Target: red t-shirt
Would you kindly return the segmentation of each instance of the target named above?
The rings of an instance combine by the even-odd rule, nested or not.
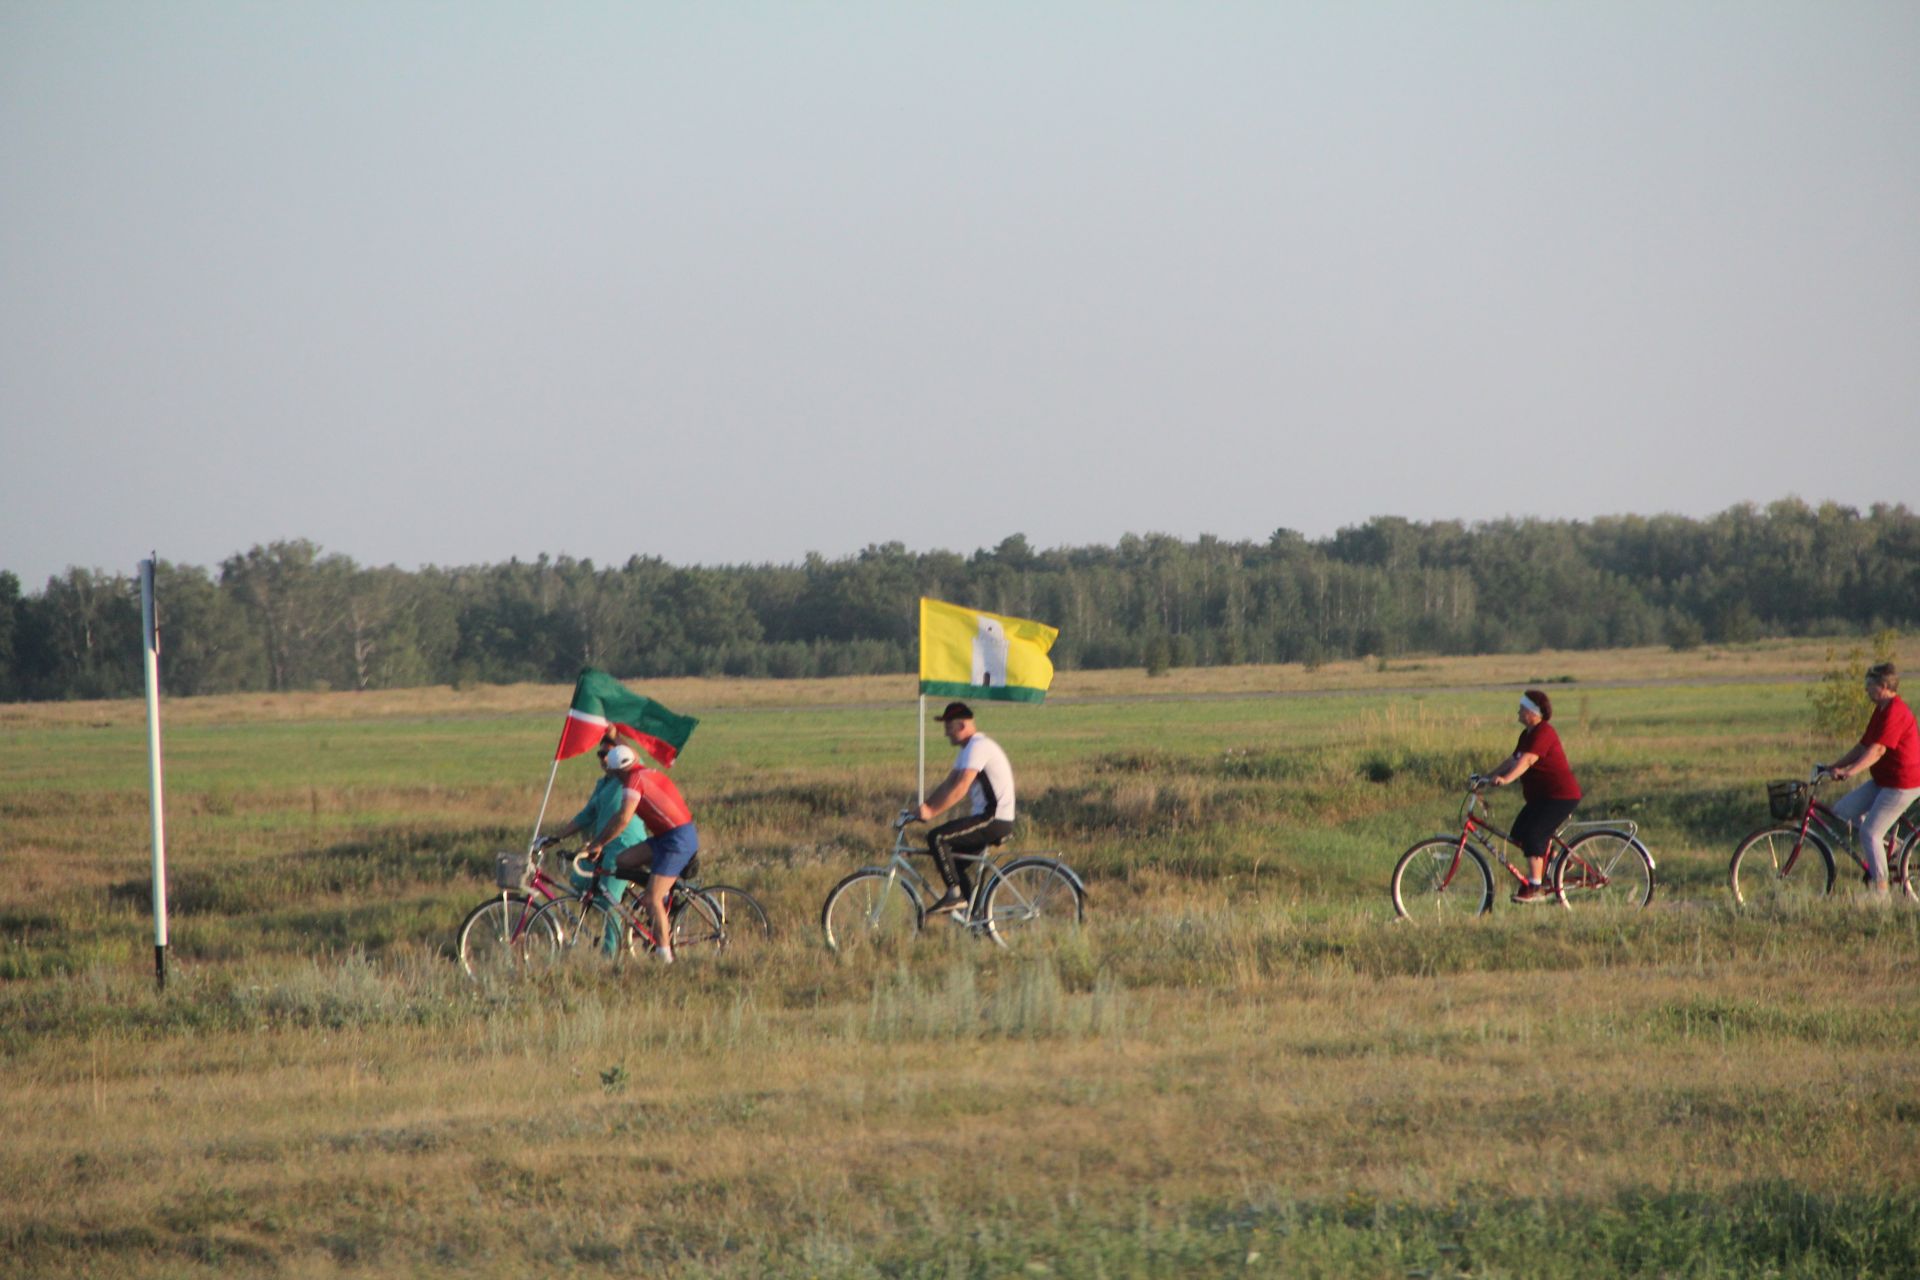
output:
[[[1877,707],[1861,740],[1863,746],[1882,745],[1885,753],[1872,765],[1869,772],[1873,782],[1884,788],[1893,789],[1920,788],[1920,733],[1914,713],[1902,699],[1897,696]]]
[[[624,795],[638,800],[636,814],[652,837],[692,822],[691,812],[672,780],[663,773],[646,767],[638,767],[629,772],[624,779]]]
[[[1521,778],[1524,799],[1530,802],[1537,800],[1580,800],[1582,793],[1568,762],[1559,736],[1550,723],[1543,722],[1520,733],[1515,754],[1531,753],[1538,758]]]

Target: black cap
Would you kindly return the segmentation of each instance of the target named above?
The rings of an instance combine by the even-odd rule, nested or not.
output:
[[[974,720],[974,715],[970,708],[965,703],[956,701],[949,703],[943,711],[933,719],[940,722],[945,722],[957,719],[966,720]]]

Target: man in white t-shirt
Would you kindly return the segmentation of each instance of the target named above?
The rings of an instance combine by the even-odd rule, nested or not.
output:
[[[1015,814],[1015,783],[1007,753],[993,740],[976,729],[971,709],[962,702],[951,702],[938,717],[949,741],[960,748],[949,775],[914,813],[918,820],[930,821],[965,795],[970,802],[968,815],[935,827],[928,835],[928,849],[947,888],[943,897],[929,907],[929,914],[949,913],[965,905],[974,885],[953,854],[973,854],[1003,842],[1013,829]]]

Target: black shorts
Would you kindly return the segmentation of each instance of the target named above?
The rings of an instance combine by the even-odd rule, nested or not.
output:
[[[1525,802],[1510,831],[1512,840],[1528,858],[1546,857],[1552,836],[1571,816],[1579,804],[1578,800],[1558,800],[1545,799]]]

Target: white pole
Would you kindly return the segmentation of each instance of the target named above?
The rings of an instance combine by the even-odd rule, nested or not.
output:
[[[155,968],[157,985],[164,990],[167,975],[168,915],[166,888],[164,822],[158,662],[159,641],[156,617],[154,580],[156,557],[140,561],[145,686],[147,706],[148,746],[152,847],[152,896],[154,915]]]
[[[918,755],[918,803],[924,804],[926,797],[925,785],[926,777],[926,739],[925,726],[928,720],[925,715],[926,699],[922,693],[918,699],[918,740],[919,744]]]
[[[535,843],[538,839],[540,830],[549,801],[557,773],[559,759],[556,755],[551,771],[545,794],[529,842],[529,854],[531,854]]]

